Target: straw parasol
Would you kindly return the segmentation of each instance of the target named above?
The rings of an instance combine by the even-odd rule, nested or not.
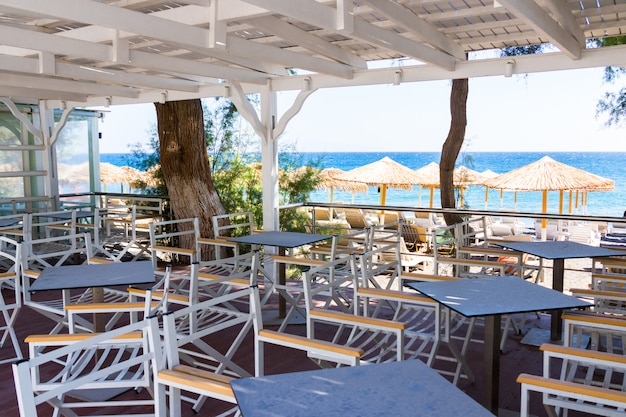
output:
[[[334,198],[334,190],[348,191],[353,193],[358,192],[367,192],[368,188],[367,184],[360,182],[342,180],[339,177],[346,174],[346,172],[338,168],[327,168],[320,171],[319,177],[320,181],[316,189],[329,189],[329,202],[332,202]]]
[[[104,184],[122,183],[126,183],[130,184],[143,177],[143,173],[137,169],[127,166],[121,167],[105,162],[99,163],[100,178],[100,182]],[[89,183],[90,179],[90,170],[88,161],[77,165],[62,164],[58,164],[58,169],[60,181],[68,184]]]
[[[564,191],[608,191],[614,189],[614,181],[556,161],[548,156],[544,156],[540,160],[487,180],[482,183],[490,188],[512,191],[542,191],[542,212],[547,213],[547,191],[560,191],[560,199],[559,212],[562,213],[562,199]],[[542,223],[542,230],[546,227],[545,218]]]
[[[412,189],[413,185],[421,183],[421,178],[419,174],[407,167],[395,161],[388,157],[385,157],[380,160],[349,171],[342,175],[335,177],[342,180],[367,184],[371,186],[380,186],[380,204],[385,206],[386,196],[387,187],[408,190]]]
[[[430,207],[433,208],[434,198],[434,189],[440,187],[440,170],[439,166],[436,162],[432,162],[414,171],[422,178],[422,181],[419,185],[429,188],[430,192]]]
[[[481,172],[482,179],[480,183],[480,184],[485,186],[485,207],[486,209],[488,205],[489,195],[489,187],[484,182],[499,175],[501,175],[491,170],[487,169],[487,170]],[[502,190],[500,190],[500,208],[502,208],[503,199]]]
[[[436,162],[432,162],[414,171],[423,178],[419,185],[427,187],[430,189],[430,207],[433,207],[434,197],[434,189],[440,187],[440,167]],[[462,203],[464,187],[474,184],[481,184],[484,179],[481,173],[470,169],[464,166],[460,166],[454,170],[454,183],[455,187],[460,189],[461,205]]]
[[[478,184],[482,184],[483,178],[482,174],[465,166],[461,166],[454,169],[453,175],[453,179],[455,187],[459,189],[459,204],[462,208],[463,205],[464,193],[465,188],[471,185]]]

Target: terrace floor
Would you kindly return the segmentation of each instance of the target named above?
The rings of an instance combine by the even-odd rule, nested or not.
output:
[[[518,374],[522,372],[540,374],[542,367],[542,355],[538,347],[520,343],[523,336],[510,333],[501,356],[500,397],[501,416],[509,417],[516,414],[520,405],[520,387],[515,381]],[[266,373],[270,374],[317,369],[317,365],[308,359],[305,354],[290,349],[266,345]],[[482,399],[483,375],[482,369],[483,361],[482,343],[471,343],[467,357],[469,364],[476,377],[475,382],[471,383],[466,380],[460,380],[458,387],[480,403]],[[14,417],[19,415],[10,364],[2,364],[0,368],[0,393],[0,417]],[[28,307],[24,307],[19,315],[16,329],[20,342],[29,334],[46,334],[52,329],[53,323]],[[188,404],[183,404],[184,417],[197,415],[208,416],[216,415],[222,408],[217,404],[207,401],[199,414],[195,414]],[[252,373],[253,369],[252,338],[250,334],[245,343],[248,348],[237,358],[237,362]],[[549,329],[549,316],[544,314],[539,317],[533,314],[527,317],[524,332],[532,328]],[[542,416],[546,415],[538,395],[534,395],[531,410],[533,415]],[[290,325],[288,331],[292,333],[305,334],[305,325]],[[0,359],[6,358],[13,350],[9,347],[3,347],[0,352]],[[476,339],[482,340],[482,326],[475,326],[474,335]],[[265,308],[274,308],[275,300],[271,300]],[[28,348],[24,345],[21,350],[26,354]],[[133,392],[123,395],[137,395]],[[576,416],[574,412],[569,416]]]

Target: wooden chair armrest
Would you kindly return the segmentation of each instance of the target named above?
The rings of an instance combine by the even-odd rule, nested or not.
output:
[[[445,281],[462,279],[462,278],[429,274],[413,272],[404,272],[401,274],[401,278],[404,279],[416,281]]]
[[[325,341],[314,339],[310,339],[306,337],[264,329],[259,332],[259,336],[265,341],[274,341],[284,343],[290,347],[298,348],[302,350],[317,349],[324,350],[335,353],[357,358],[361,357],[364,353],[363,349],[345,346]]]
[[[400,322],[375,318],[361,316],[339,312],[316,309],[311,309],[308,314],[317,318],[345,323],[356,324],[364,326],[373,326],[379,328],[385,328],[395,330],[406,330],[406,324]]]
[[[203,377],[195,375],[175,369],[171,370],[166,369],[158,372],[158,379],[160,383],[170,383],[188,390],[199,393],[213,393],[224,397],[235,399],[234,393],[229,383]]]
[[[81,303],[69,304],[64,307],[65,310],[69,312],[90,313],[120,312],[137,311],[142,311],[145,307],[145,303],[141,302],[114,302],[112,303]],[[159,303],[155,302],[150,304],[153,309],[154,308],[158,307]]]
[[[626,330],[626,317],[613,316],[602,314],[586,312],[570,311],[566,311],[561,316],[563,320],[570,320],[578,322],[589,323],[599,325],[609,325],[619,327],[624,327]]]
[[[612,389],[604,388],[566,381],[559,380],[535,375],[523,374],[518,375],[517,381],[518,383],[563,393],[570,398],[579,395],[583,395],[622,403],[626,403],[626,392],[619,391]]]
[[[540,346],[540,350],[549,354],[551,353],[555,353],[560,355],[569,357],[570,359],[583,358],[591,360],[605,361],[614,362],[622,366],[626,365],[626,356],[618,354],[580,348],[549,344],[546,343]]]
[[[272,255],[272,259],[276,262],[280,263],[300,265],[317,266],[322,266],[328,262],[318,260],[314,260],[301,258],[290,257],[288,256]]]
[[[25,338],[25,343],[32,343],[44,345],[63,345],[82,341],[93,337],[100,333],[78,333],[76,334],[52,334],[30,335]],[[114,340],[141,340],[143,336],[141,332],[134,332],[115,337]]]
[[[232,247],[236,247],[239,245],[235,242],[228,241],[225,237],[224,239],[220,238],[221,239],[201,238],[201,237],[196,239],[197,243],[204,244],[210,244],[222,246]]]

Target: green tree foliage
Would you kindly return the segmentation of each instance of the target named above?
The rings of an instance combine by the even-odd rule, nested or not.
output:
[[[596,118],[604,114],[607,118],[604,125],[608,126],[621,126],[626,124],[626,87],[622,87],[617,91],[611,91],[605,92],[603,98],[599,100],[596,106]],[[597,47],[607,47],[626,44],[626,36],[616,36],[618,37],[600,38],[595,40],[592,44]],[[613,83],[626,72],[625,68],[613,66],[605,67],[604,76],[604,81],[608,83]]]
[[[545,48],[545,44],[539,44],[537,45],[532,45],[518,46],[505,48],[501,50],[501,56],[504,57],[521,56],[525,55],[538,54],[544,52]]]

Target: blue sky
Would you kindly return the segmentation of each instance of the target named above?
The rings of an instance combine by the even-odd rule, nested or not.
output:
[[[502,76],[471,79],[469,83],[468,120],[466,135],[467,151],[626,151],[626,129],[604,127],[603,120],[595,118],[595,105],[605,92],[626,85],[623,79],[612,85],[602,83],[603,68],[590,69],[553,72],[506,78]],[[309,97],[298,115],[292,119],[280,141],[296,142],[298,151],[332,152],[349,151],[379,151],[436,152],[440,150],[449,128],[449,98],[451,81],[405,83],[399,86],[387,85],[319,90]],[[122,153],[128,151],[127,143],[147,142],[147,132],[156,121],[153,104],[112,106],[100,127],[103,137],[99,145],[101,153]],[[292,103],[296,93],[279,93],[279,113],[284,112]]]

